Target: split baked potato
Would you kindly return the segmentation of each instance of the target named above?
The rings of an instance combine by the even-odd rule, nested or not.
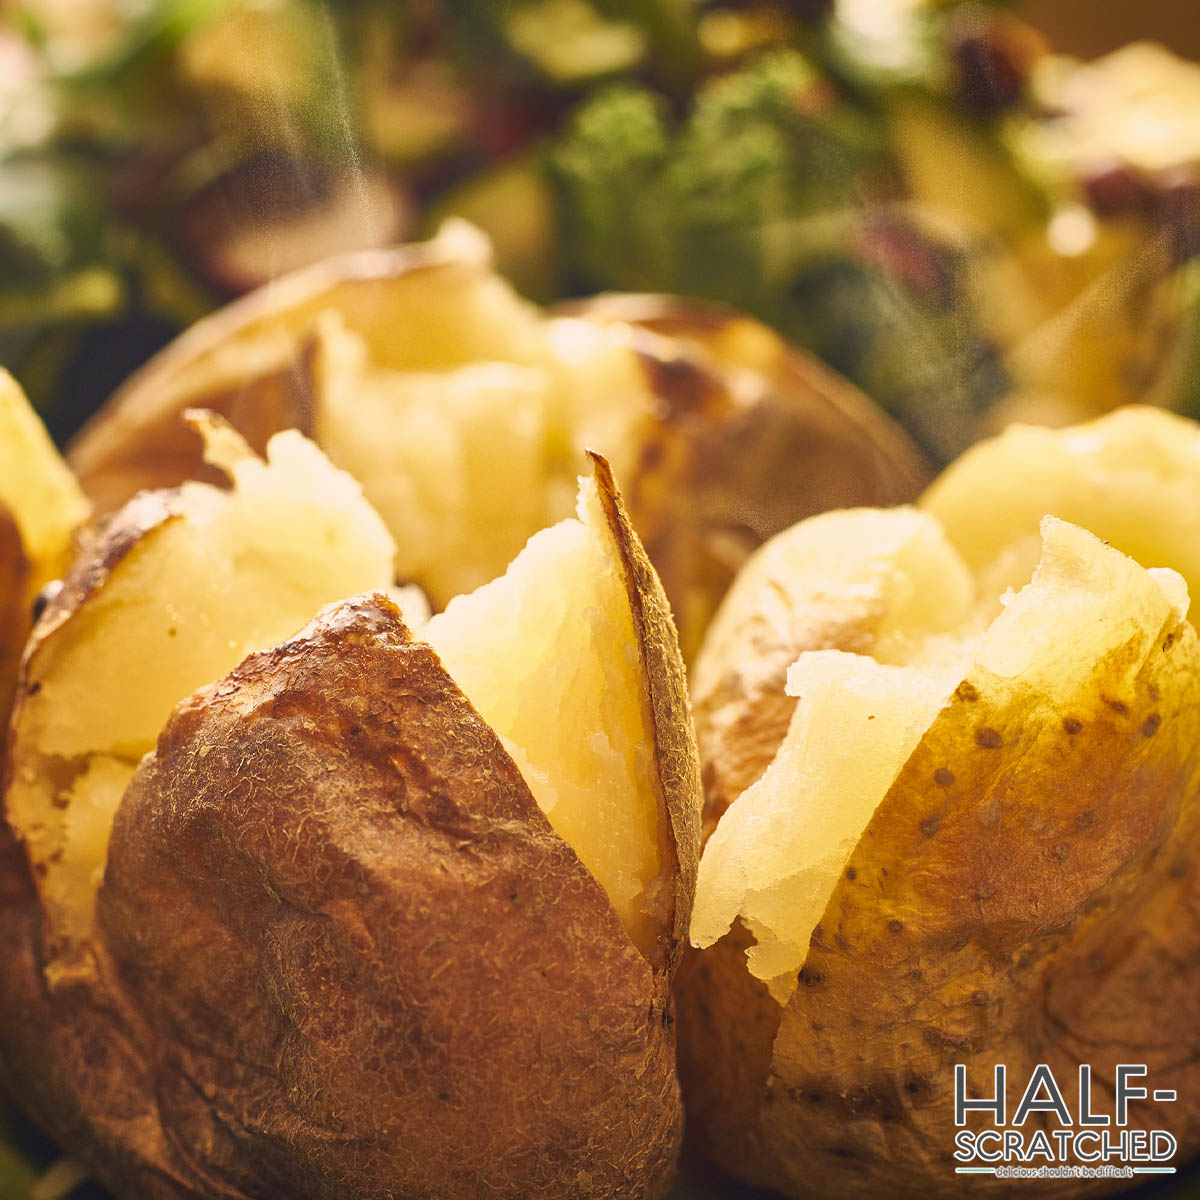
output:
[[[856,390],[756,322],[716,307],[662,297],[607,297],[547,314],[523,300],[491,271],[490,248],[481,233],[452,221],[429,243],[341,257],[281,279],[196,325],[128,381],[73,443],[68,456],[90,498],[105,512],[143,488],[167,486],[205,476],[198,443],[177,421],[183,407],[199,406],[223,413],[258,449],[271,432],[294,426],[314,438],[336,464],[356,476],[397,540],[396,574],[425,588],[437,608],[497,575],[533,532],[569,514],[587,448],[608,457],[635,525],[666,588],[689,653],[736,568],[763,539],[816,511],[852,504],[889,504],[912,499],[926,480],[922,464],[904,436]]]
[[[11,727],[0,881],[0,1077],[31,1115],[116,1196],[134,1198],[663,1196],[673,1175],[682,1129],[669,987],[689,924],[699,839],[699,775],[679,652],[665,599],[600,458],[580,486],[576,514],[536,535],[503,575],[430,619],[417,590],[392,588],[395,542],[356,484],[295,430],[271,437],[261,460],[231,428],[208,415],[194,415],[210,466],[230,477],[225,491],[201,482],[137,496],[90,543],[38,620],[25,655]]]
[[[711,626],[692,679],[710,833],[701,859],[690,954],[678,978],[681,1072],[695,1140],[731,1174],[791,1196],[960,1196],[965,1185],[956,1155],[955,1069],[965,1067],[966,1096],[992,1096],[997,1063],[1006,1066],[1008,1119],[1040,1063],[1074,1096],[1080,1064],[1089,1064],[1109,1120],[1117,1064],[1140,1064],[1170,1099],[1142,1098],[1128,1110],[1130,1128],[1170,1132],[1179,1164],[1200,1149],[1200,1067],[1189,1046],[1200,1020],[1200,653],[1188,615],[1189,590],[1200,586],[1200,427],[1155,409],[1130,409],[1065,432],[1018,428],[967,453],[912,507],[819,515],[766,543],[748,563]],[[1130,1186],[1128,1179],[1022,1179],[1020,1188],[1078,1196]],[[1015,1185],[978,1173],[971,1192]],[[1036,1111],[1030,1128],[1058,1129],[1056,1118]]]

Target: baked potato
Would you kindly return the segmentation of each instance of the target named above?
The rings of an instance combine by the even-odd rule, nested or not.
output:
[[[818,515],[768,542],[748,563],[711,626],[692,678],[710,832],[701,860],[689,955],[678,977],[681,1071],[693,1137],[731,1174],[791,1196],[960,1196],[964,1160],[960,1130],[1006,1123],[990,1114],[956,1113],[956,1098],[994,1097],[999,1063],[1010,1130],[1027,1086],[1046,1067],[1070,1099],[1067,1121],[1039,1110],[1020,1136],[1071,1126],[1081,1065],[1096,1083],[1090,1111],[1111,1117],[1118,1063],[1143,1065],[1157,1093],[1128,1106],[1129,1129],[1169,1133],[1179,1163],[1200,1149],[1200,1069],[1189,1049],[1200,1024],[1200,648],[1187,616],[1189,587],[1199,585],[1200,427],[1155,409],[1130,409],[1066,432],[1018,428],[967,453],[912,507]],[[1128,1186],[1128,1178],[1023,1179],[1018,1187],[1080,1196]],[[1031,1165],[1090,1166],[1071,1144]],[[972,1193],[1014,1185],[982,1172],[970,1177]]]
[[[17,668],[31,624],[31,608],[38,590],[64,570],[72,548],[74,535],[89,515],[89,507],[76,481],[12,376],[0,367],[0,749],[14,691]]]
[[[577,515],[537,534],[502,576],[428,620],[419,592],[391,588],[395,543],[356,485],[295,430],[271,437],[262,461],[229,426],[197,414],[209,464],[230,476],[231,490],[191,481],[174,492],[143,492],[110,519],[38,619],[25,656],[11,729],[0,886],[0,1074],[26,1110],[117,1197],[157,1198],[661,1196],[670,1185],[682,1132],[670,984],[689,924],[699,842],[699,775],[679,652],[663,592],[629,524],[603,459],[580,486]]]
[[[183,407],[207,407],[231,419],[257,449],[274,430],[293,426],[312,436],[337,465],[358,477],[397,540],[396,575],[424,586],[437,608],[499,574],[532,532],[569,514],[586,448],[605,453],[626,496],[633,522],[662,577],[689,653],[738,565],[764,538],[819,510],[856,503],[887,504],[912,499],[926,480],[922,464],[904,436],[854,389],[757,323],[719,308],[662,297],[610,297],[547,314],[521,299],[491,271],[489,245],[471,226],[451,221],[430,243],[338,258],[280,280],[202,321],[129,380],[75,440],[68,455],[88,494],[102,511],[124,502],[140,487],[170,486],[201,475],[199,444],[177,425]]]

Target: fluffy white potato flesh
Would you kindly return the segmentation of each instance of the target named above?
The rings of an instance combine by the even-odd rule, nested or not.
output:
[[[74,477],[54,447],[50,437],[12,376],[0,367],[0,507],[6,508],[14,518],[26,555],[32,564],[34,588],[55,575],[64,565],[75,529],[87,519],[90,508]]]
[[[1041,556],[1030,583],[1001,597],[1002,611],[980,635],[970,619],[959,629],[908,642],[904,663],[883,664],[867,656],[834,651],[803,653],[789,674],[788,691],[800,699],[782,747],[762,777],[737,798],[721,820],[702,857],[691,933],[696,945],[711,946],[740,916],[758,941],[749,954],[749,967],[782,1005],[792,995],[816,927],[847,860],[874,811],[922,737],[961,682],[978,671],[1039,690],[1055,704],[1068,705],[1095,664],[1140,631],[1151,638],[1182,620],[1188,603],[1186,583],[1175,571],[1146,569],[1077,526],[1046,516],[1040,524]],[[862,535],[871,535],[868,515],[864,513]]]
[[[28,846],[55,935],[67,940],[87,934],[114,812],[140,758],[152,748],[174,705],[197,688],[224,675],[251,651],[271,647],[297,632],[320,607],[353,593],[390,588],[393,542],[356,482],[332,466],[316,447],[295,432],[281,433],[270,441],[266,462],[251,453],[231,430],[209,429],[210,458],[229,472],[232,492],[193,482],[181,488],[176,513],[141,535],[75,609],[35,639],[12,729],[13,777],[7,799],[9,819]]]
[[[585,480],[579,489],[578,514],[534,535],[503,577],[450,603],[446,611],[433,617],[420,635],[433,646],[452,677],[508,748],[550,824],[571,847],[608,895],[633,942],[648,955],[655,941],[655,884],[660,872],[659,839],[660,803],[655,773],[651,715],[644,699],[644,668],[618,552],[607,524],[593,480]]]

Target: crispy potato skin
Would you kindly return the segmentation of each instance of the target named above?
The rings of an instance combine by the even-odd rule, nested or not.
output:
[[[821,1174],[847,1196],[875,1196],[885,1184],[896,1193],[951,1196],[958,1192],[952,1170],[953,1064],[966,1062],[973,1095],[985,1092],[996,1061],[1008,1064],[1011,1113],[1034,1066],[1046,1061],[1060,1079],[1073,1080],[1082,1061],[1107,1078],[1116,1062],[1146,1063],[1151,1077],[1176,1088],[1183,1104],[1130,1106],[1131,1124],[1172,1130],[1183,1162],[1200,1147],[1200,1066],[1186,1032],[1200,1028],[1200,931],[1195,857],[1200,811],[1197,789],[1200,706],[1195,635],[1188,625],[1140,674],[1129,691],[1112,690],[1115,663],[1101,663],[1085,699],[1069,713],[1056,713],[1034,695],[1005,696],[1004,681],[980,676],[963,686],[903,770],[866,829],[819,927],[797,992],[782,1017],[763,1126],[779,1148],[780,1180],[792,1192]],[[1114,1183],[1070,1181],[1072,1195],[1112,1190]],[[939,769],[954,775],[948,786],[934,780]]]
[[[379,595],[332,606],[289,643],[246,659],[236,671],[180,703],[117,810],[92,938],[66,955],[50,943],[30,858],[5,824],[0,832],[0,1085],[118,1196],[168,1200],[366,1197],[661,1197],[671,1184],[682,1135],[671,984],[690,918],[699,839],[699,771],[670,611],[601,458],[595,461],[598,490],[626,586],[646,677],[663,840],[662,933],[652,962],[635,949],[604,891],[548,823],[503,745],[454,684],[430,647],[412,638],[392,603]],[[143,493],[96,536],[35,627],[23,677],[33,679],[53,633],[90,599],[139,540],[180,514],[175,493]]]
[[[670,295],[612,293],[560,306],[557,311],[595,321],[623,321],[675,342],[684,355],[667,358],[644,351],[643,364],[662,403],[664,420],[697,441],[696,477],[716,466],[726,478],[713,506],[740,502],[759,542],[812,513],[858,505],[889,505],[909,499],[929,483],[929,466],[903,432],[852,384],[751,317],[717,303]],[[688,367],[688,350],[725,384],[720,388],[696,389],[695,366]],[[754,374],[754,395],[733,398],[729,371]],[[712,428],[694,429],[697,417],[706,417]],[[728,439],[742,444],[735,454]]]
[[[631,945],[603,892],[545,820],[515,766],[425,645],[412,641],[388,602],[377,598],[336,609],[283,648],[250,658],[231,678],[197,694],[177,711],[119,810],[98,914],[103,935],[149,1026],[159,1109],[174,1138],[234,1195],[375,1196],[649,1196],[661,1194],[673,1169],[680,1118],[664,996],[648,964]]]
[[[81,480],[98,514],[114,513],[140,490],[172,488],[192,479],[227,488],[228,476],[204,462],[202,437],[180,417],[184,408],[191,406],[187,396],[181,396],[181,404],[161,410],[156,406],[134,413],[122,406],[114,407],[111,423],[102,422],[83,444],[88,452],[77,456],[85,467]],[[313,376],[314,346],[310,339],[286,361],[236,383],[225,382],[208,389],[199,398],[205,408],[231,423],[257,453],[264,454],[267,441],[278,431],[294,428],[310,437],[314,426],[315,388]]]
[[[994,1063],[1008,1064],[1010,1114],[1035,1064],[1046,1062],[1072,1089],[1078,1063],[1089,1062],[1106,1081],[1117,1062],[1145,1063],[1152,1079],[1177,1090],[1182,1104],[1130,1106],[1131,1125],[1171,1130],[1183,1162],[1200,1148],[1200,1064],[1187,1033],[1200,1027],[1200,879],[1195,850],[1200,829],[1200,693],[1196,634],[1186,625],[1124,683],[1125,665],[1147,650],[1131,643],[1099,665],[1069,712],[1055,711],[1039,693],[979,671],[960,688],[905,766],[864,832],[815,932],[797,991],[782,1011],[762,990],[757,1009],[748,972],[736,970],[746,936],[739,928],[686,964],[680,976],[681,1058],[685,1081],[701,1077],[690,1129],[725,1168],[739,1174],[753,1160],[754,1181],[793,1196],[958,1196],[962,1188],[954,1173],[953,1064],[967,1064],[970,1094],[990,1094]],[[766,1072],[749,1081],[750,1067],[725,1066],[715,1075],[704,1057],[744,1051],[758,1073],[769,1031],[768,1004],[778,1024]],[[1021,1181],[1036,1194],[1086,1195],[1121,1189],[1123,1181]],[[1004,1190],[1007,1182],[980,1177],[971,1191]],[[723,1112],[713,1097],[728,1087],[729,1109]]]
[[[668,972],[654,969],[633,947],[603,891],[546,821],[514,764],[426,645],[413,641],[390,601],[374,596],[334,606],[284,646],[256,655],[179,706],[128,790],[116,817],[89,964],[51,990],[43,983],[36,896],[20,851],[9,839],[0,891],[6,972],[3,978],[4,1064],[9,1087],[119,1195],[161,1197],[289,1197],[662,1196],[673,1173],[683,1123],[674,1066]]]
[[[751,1185],[768,1188],[777,1180],[760,1120],[764,1091],[782,1011],[771,999],[765,984],[747,972],[744,953],[754,940],[738,920],[728,935],[706,950],[687,949],[676,979],[679,1078],[687,1103],[687,1137],[698,1153],[720,1164]]]
[[[669,908],[662,920],[664,936],[657,965],[669,978],[675,972],[687,943],[700,853],[700,816],[698,800],[702,792],[698,756],[684,670],[672,612],[661,583],[631,525],[608,463],[602,456],[592,453],[590,457],[610,532],[617,547],[641,656],[648,694],[644,698],[653,719],[656,772],[662,792],[660,806],[666,827],[660,830],[659,842],[668,852],[662,869],[668,880]]]

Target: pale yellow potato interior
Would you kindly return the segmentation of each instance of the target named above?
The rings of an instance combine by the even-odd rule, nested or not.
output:
[[[272,438],[266,463],[248,451],[230,430],[210,432],[210,456],[227,469],[235,485],[231,493],[193,482],[181,489],[183,513],[147,532],[70,618],[50,633],[30,663],[25,699],[13,725],[14,781],[8,797],[10,818],[29,846],[57,933],[85,935],[103,868],[113,814],[140,758],[151,750],[174,705],[197,688],[223,676],[252,651],[273,646],[295,633],[323,606],[351,594],[390,588],[393,540],[350,476],[334,469],[316,447],[293,431]]]
[[[533,532],[547,523],[548,427],[551,382],[544,370],[505,362],[472,363],[453,370],[408,372],[369,367],[364,339],[344,330],[333,313],[324,316],[321,396],[316,437],[333,461],[361,481],[366,495],[392,531],[396,544],[396,576],[420,581],[438,606],[500,575]]]
[[[1039,552],[1038,525],[1046,513],[1082,526],[1146,566],[1170,565],[1184,577],[1192,594],[1200,593],[1200,425],[1160,409],[1128,406],[1089,423],[1062,430],[1019,425],[973,447],[942,473],[921,499],[920,507],[937,518],[983,586],[999,595],[1007,586],[1019,586],[1028,578]]]
[[[814,518],[774,540],[790,539],[805,551],[795,565],[837,556],[832,537],[842,538],[846,563],[872,560],[872,545],[891,560],[909,604],[889,608],[890,629],[870,656],[823,650],[802,654],[789,673],[787,691],[800,699],[784,742],[765,774],[734,801],[710,838],[701,861],[691,935],[695,945],[710,946],[740,917],[757,939],[748,953],[749,968],[783,1004],[795,989],[811,938],[849,855],[891,784],[959,683],[978,669],[1032,687],[1066,708],[1097,661],[1140,629],[1153,635],[1185,617],[1189,603],[1184,571],[1196,559],[1195,526],[1200,479],[1195,426],[1149,411],[1129,411],[1094,425],[1057,434],[1022,430],[972,452],[948,473],[954,488],[931,488],[929,508],[950,515],[945,531],[932,514],[918,514],[928,527],[921,543],[939,552],[912,554],[913,540],[896,544],[897,513],[863,511]],[[1075,519],[1110,534],[1123,529],[1142,554],[1142,565],[1078,526],[1048,515],[1033,521],[1037,553],[1030,555],[1027,507],[1059,498]],[[919,597],[945,595],[946,552],[958,559],[957,574],[975,569],[971,603],[944,608],[942,628]],[[1114,490],[1142,514],[1143,534],[1126,522]],[[991,532],[996,526],[1013,531],[1013,544],[998,544]],[[1042,471],[1027,473],[1021,464],[1036,454]],[[774,547],[775,568],[787,563],[787,551]],[[1151,491],[1148,498],[1129,488],[1133,478]],[[979,487],[970,492],[969,463]],[[1168,505],[1150,518],[1154,503]]]
[[[644,694],[644,667],[618,555],[592,480],[581,484],[577,516],[536,534],[502,577],[471,594],[453,600],[444,613],[434,616],[422,633],[486,722],[499,734],[549,821],[605,890],[632,940],[648,955],[656,937],[654,893],[660,870],[659,843],[660,797],[656,774],[651,716]]]
[[[635,431],[653,412],[652,394],[625,325],[602,326],[568,318],[538,319],[535,325],[520,324],[521,338],[508,348],[491,346],[492,357],[452,360],[431,351],[427,363],[411,354],[403,369],[382,364],[378,348],[350,328],[339,313],[323,312],[317,326],[315,438],[335,463],[362,481],[366,495],[387,523],[397,543],[396,575],[420,583],[438,607],[498,576],[534,532],[570,515],[575,499],[575,478],[586,467],[585,449],[604,452],[619,479],[633,470],[639,441]],[[492,302],[525,313],[524,301],[505,291]],[[488,278],[476,284],[485,291],[500,281]]]
[[[15,519],[25,553],[33,566],[33,587],[37,587],[61,571],[70,550],[73,531],[87,519],[90,508],[67,465],[62,461],[47,432],[12,376],[0,367],[0,507],[6,508]]]

